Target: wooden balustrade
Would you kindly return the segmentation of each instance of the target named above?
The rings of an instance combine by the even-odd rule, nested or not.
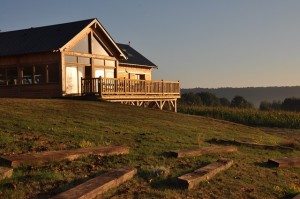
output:
[[[129,79],[107,78],[98,78],[81,78],[81,90],[83,95],[95,94],[99,94],[100,96],[109,95],[167,95],[180,95],[180,86],[179,82],[166,81],[138,80]]]

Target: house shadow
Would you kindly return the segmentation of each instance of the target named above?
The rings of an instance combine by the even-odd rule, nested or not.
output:
[[[265,168],[273,168],[277,167],[276,164],[273,164],[269,162],[255,162],[254,165],[257,166]]]
[[[184,189],[186,188],[186,184],[182,181],[181,181],[176,177],[172,177],[168,178],[155,180],[150,184],[152,188],[160,190],[164,190],[169,189],[173,190]]]

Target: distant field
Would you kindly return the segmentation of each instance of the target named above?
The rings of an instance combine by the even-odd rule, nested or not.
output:
[[[268,158],[292,156],[293,157],[300,156],[300,151],[292,151],[256,149],[245,147],[238,147],[238,153],[206,155],[197,157],[176,159],[163,154],[171,150],[195,148],[212,145],[205,141],[213,138],[252,142],[275,145],[299,144],[300,138],[300,130],[272,129],[261,129],[215,119],[185,114],[168,112],[124,105],[103,102],[89,101],[43,99],[0,99],[0,155],[14,154],[52,150],[56,150],[115,144],[130,146],[132,151],[129,155],[109,157],[103,157],[91,156],[73,161],[54,162],[37,166],[28,166],[24,165],[16,169],[12,178],[0,181],[0,198],[47,198],[56,194],[109,169],[128,165],[138,168],[138,175],[118,188],[111,190],[106,194],[105,198],[244,198],[290,198],[300,192],[300,168],[274,168],[267,164]],[[201,184],[191,191],[181,189],[174,179],[178,176],[215,161],[221,157],[234,159],[234,166],[207,182]],[[165,176],[155,174],[156,168],[163,168],[167,171]],[[17,189],[9,187],[12,183]]]
[[[178,111],[184,113],[195,115],[210,117],[217,119],[225,120],[242,124],[251,126],[264,127],[270,127],[287,128],[300,129],[300,113],[291,112],[283,111],[261,111],[253,109],[238,109],[223,107],[216,107],[196,106],[178,105]]]

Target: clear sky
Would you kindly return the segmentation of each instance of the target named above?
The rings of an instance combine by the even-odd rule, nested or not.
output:
[[[279,86],[291,86],[300,85],[300,1],[296,0],[181,0],[70,0],[0,0],[0,28],[2,32],[7,31],[55,24],[93,18],[98,18],[99,20],[116,42],[125,43],[132,41],[130,45],[160,67],[154,71],[154,79],[180,80],[182,88],[203,87],[209,88],[226,87]]]

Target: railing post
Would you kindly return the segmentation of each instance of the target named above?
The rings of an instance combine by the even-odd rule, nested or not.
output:
[[[162,94],[164,94],[164,81],[162,79]]]
[[[83,86],[84,88],[83,83],[83,77],[81,77],[81,95],[83,95],[83,91],[84,89]]]
[[[98,88],[99,96],[102,97],[102,84],[103,86],[102,81],[102,76],[99,76],[98,84]]]
[[[124,76],[124,92],[126,95],[126,78]]]

